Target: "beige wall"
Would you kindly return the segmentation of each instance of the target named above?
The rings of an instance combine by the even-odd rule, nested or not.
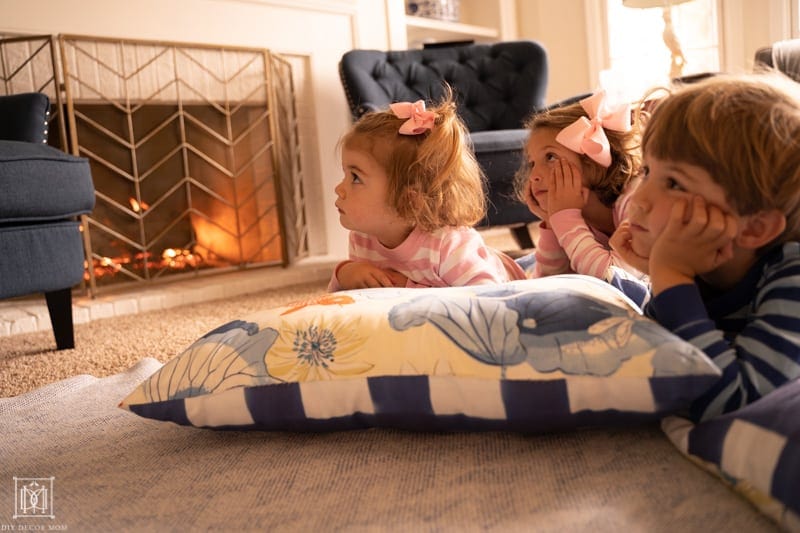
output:
[[[520,38],[537,40],[547,49],[549,62],[548,103],[591,90],[594,84],[589,78],[589,59],[587,53],[587,36],[584,30],[585,11],[584,0],[518,0],[517,14]]]

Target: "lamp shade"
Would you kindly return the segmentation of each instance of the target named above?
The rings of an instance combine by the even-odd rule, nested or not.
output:
[[[667,7],[683,3],[690,0],[623,0],[623,6],[631,8],[644,8]]]

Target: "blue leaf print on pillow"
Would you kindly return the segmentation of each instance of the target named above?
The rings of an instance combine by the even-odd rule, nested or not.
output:
[[[570,374],[611,375],[626,360],[653,347],[637,333],[637,325],[649,322],[633,310],[610,304],[575,291],[562,289],[558,291],[499,291],[477,295],[448,295],[444,298],[424,295],[394,307],[389,314],[389,324],[399,332],[430,322],[470,356],[484,363],[506,367],[526,362],[540,372],[561,371]]]
[[[550,372],[559,370],[569,374],[609,375],[615,371],[624,360],[631,356],[622,347],[625,342],[610,346],[603,338],[613,335],[597,325],[613,323],[616,316],[620,327],[629,316],[625,309],[608,305],[589,297],[566,290],[559,293],[542,293],[534,295],[521,295],[509,301],[509,306],[515,309],[523,319],[519,324],[519,336],[528,356],[528,362],[539,372]]]
[[[389,325],[400,332],[429,322],[447,336],[464,351],[474,358],[489,364],[505,366],[518,364],[524,360],[526,355],[519,342],[516,312],[508,309],[502,300],[491,298],[477,298],[466,296],[454,296],[444,300],[432,295],[425,295],[392,308],[389,313]]]
[[[190,346],[179,356],[168,362],[158,374],[145,383],[145,392],[151,401],[187,398],[225,390],[239,386],[249,386],[271,383],[277,381],[268,376],[265,363],[265,355],[278,337],[278,332],[273,327],[260,330],[257,324],[251,322],[233,321],[206,334]]]
[[[257,333],[259,329],[257,324],[240,320],[234,320],[216,328],[216,329],[210,331],[201,337],[201,339],[217,334],[221,334],[232,330],[241,329],[245,331],[249,335],[253,335]]]

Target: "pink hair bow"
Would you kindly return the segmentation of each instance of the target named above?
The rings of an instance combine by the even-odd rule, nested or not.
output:
[[[579,102],[587,113],[589,118],[581,117],[570,125],[561,130],[556,137],[556,141],[575,152],[585,154],[604,167],[610,166],[611,162],[610,146],[604,129],[623,132],[630,130],[630,104],[625,104],[610,111],[604,110],[605,98],[605,91],[601,90],[589,97],[583,99]]]
[[[410,135],[416,135],[433,128],[434,122],[436,116],[434,112],[425,110],[425,104],[423,100],[419,100],[413,103],[407,102],[394,103],[390,105],[391,111],[399,118],[407,118],[408,120],[402,124],[399,130],[399,134]]]

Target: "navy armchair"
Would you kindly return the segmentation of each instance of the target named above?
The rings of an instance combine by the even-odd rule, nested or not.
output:
[[[354,50],[345,53],[340,62],[340,76],[354,121],[367,112],[388,107],[392,102],[424,100],[430,102],[442,99],[445,81],[453,88],[460,116],[466,123],[477,159],[488,179],[488,213],[478,226],[509,226],[521,249],[532,248],[533,243],[526,224],[539,220],[514,195],[514,177],[520,166],[527,137],[524,122],[531,113],[544,107],[548,77],[547,55],[543,47],[534,41],[511,41],[492,44],[460,44],[400,51]]]
[[[84,271],[84,251],[79,217],[93,210],[95,198],[88,159],[71,155],[47,145],[47,120],[50,103],[46,95],[39,93],[0,96],[0,218],[0,299],[39,293],[45,295],[57,349],[74,348],[71,289],[82,280]]]

